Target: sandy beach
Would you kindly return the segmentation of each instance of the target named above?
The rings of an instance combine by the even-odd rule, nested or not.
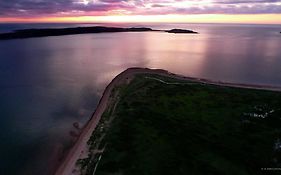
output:
[[[172,78],[179,80],[193,81],[198,83],[215,85],[229,87],[244,88],[262,90],[281,91],[281,87],[269,86],[259,85],[255,85],[239,84],[223,82],[218,82],[210,80],[195,78],[187,77],[171,73],[165,70],[158,69],[136,68],[129,68],[115,77],[107,87],[106,87],[102,97],[100,100],[98,105],[94,113],[89,121],[82,131],[79,137],[73,147],[65,157],[56,171],[55,175],[69,175],[80,174],[79,167],[76,166],[76,161],[81,158],[86,158],[88,151],[87,142],[95,129],[103,113],[106,109],[108,105],[113,101],[111,94],[112,90],[117,86],[121,84],[128,83],[135,75],[140,74],[154,74]]]

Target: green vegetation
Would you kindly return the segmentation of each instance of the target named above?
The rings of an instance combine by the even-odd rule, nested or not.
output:
[[[277,168],[281,166],[281,93],[268,91],[233,88],[182,81],[178,81],[173,79],[154,75],[139,75],[127,86],[121,87],[119,91],[120,99],[114,111],[115,117],[105,131],[105,135],[102,139],[102,143],[106,146],[99,162],[87,167],[93,170],[88,172],[93,174],[94,168],[98,164],[95,174],[100,175],[114,174],[133,175],[189,175],[257,175],[266,173],[261,168]],[[270,171],[272,175],[281,171]],[[92,138],[91,144],[96,140]]]

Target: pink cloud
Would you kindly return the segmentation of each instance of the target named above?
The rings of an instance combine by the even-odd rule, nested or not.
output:
[[[202,1],[196,0],[188,0],[190,1],[182,0],[138,0],[88,0],[88,3],[83,3],[83,0],[47,0],[43,1],[27,0],[0,0],[0,17],[33,16],[41,16],[45,15],[49,16],[64,15],[105,15],[117,10],[122,11],[125,13],[140,15],[152,15],[175,14],[207,14],[211,13],[232,14],[260,14],[277,13],[281,14],[281,9],[280,0],[236,0],[238,1],[230,0],[213,0],[212,2],[208,1],[202,5]],[[188,2],[187,5],[178,6],[174,4]]]

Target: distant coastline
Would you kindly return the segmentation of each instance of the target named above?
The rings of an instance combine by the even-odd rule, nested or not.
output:
[[[199,33],[191,30],[179,29],[171,29],[173,30],[168,30],[164,32],[170,33],[179,34],[187,34],[190,33],[197,34]]]
[[[112,94],[114,89],[118,86],[129,83],[133,79],[135,75],[144,74],[149,74],[160,75],[165,77],[172,78],[183,81],[188,81],[198,83],[213,85],[225,87],[241,88],[261,90],[277,91],[281,91],[281,87],[262,85],[255,85],[241,84],[222,82],[215,81],[204,79],[188,77],[174,74],[162,69],[157,69],[139,68],[130,68],[124,71],[115,77],[109,84],[105,89],[104,92],[94,113],[89,121],[83,129],[78,139],[75,144],[69,152],[65,157],[63,161],[58,168],[55,174],[58,175],[67,175],[74,174],[78,172],[76,161],[84,157],[88,152],[87,142],[91,136],[93,132],[97,126],[102,115],[109,105],[116,102],[116,100]]]
[[[0,40],[20,39],[31,38],[39,37],[56,36],[69,35],[84,34],[99,33],[130,32],[157,32],[180,33],[187,33],[196,34],[198,33],[191,30],[180,29],[164,30],[155,30],[150,28],[144,27],[121,28],[117,27],[115,27],[93,26],[95,27],[83,27],[67,28],[47,29],[49,28],[43,29],[31,29],[15,30],[14,32],[4,33],[0,33]]]

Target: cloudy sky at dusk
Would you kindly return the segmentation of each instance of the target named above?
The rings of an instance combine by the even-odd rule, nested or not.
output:
[[[198,19],[199,23],[202,17],[208,22],[207,18],[218,18],[230,21],[234,19],[243,21],[248,17],[248,21],[255,20],[265,21],[267,17],[271,23],[281,23],[281,0],[0,0],[0,21],[14,21],[27,20],[32,21],[32,19],[36,20],[45,19],[50,19],[50,21],[57,19],[63,21],[62,19],[75,21],[75,18],[87,21],[93,20],[94,21],[110,21],[110,19],[117,21],[131,21],[153,21],[158,21],[156,20],[162,21],[166,19],[172,21],[174,20],[178,22],[187,20],[191,20],[192,23]]]

